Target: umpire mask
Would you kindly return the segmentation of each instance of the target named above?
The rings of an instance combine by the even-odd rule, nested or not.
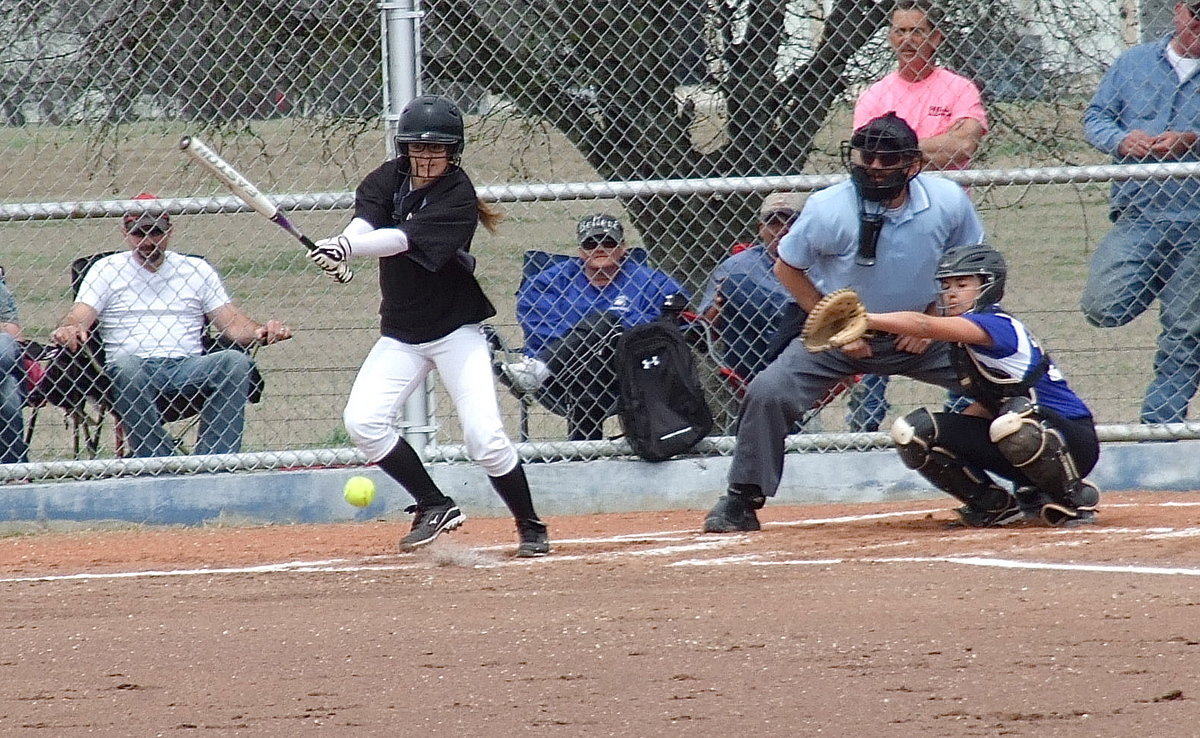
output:
[[[897,198],[915,174],[910,174],[911,167],[921,157],[916,134],[909,125],[892,111],[872,120],[854,132],[849,142],[843,142],[841,148],[842,162],[850,174],[855,187],[861,198],[874,202],[885,203]]]

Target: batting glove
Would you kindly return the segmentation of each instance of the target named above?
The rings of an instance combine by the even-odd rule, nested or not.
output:
[[[323,239],[315,242],[316,248],[308,253],[309,259],[337,281],[343,281],[340,275],[346,271],[345,263],[351,255],[353,251],[348,238],[342,234],[336,237]]]

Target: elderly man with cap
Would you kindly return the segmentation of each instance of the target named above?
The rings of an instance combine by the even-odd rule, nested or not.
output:
[[[749,381],[775,357],[786,343],[799,334],[806,313],[798,309],[792,295],[776,276],[774,270],[779,242],[803,206],[805,197],[799,193],[773,192],[765,197],[759,211],[757,239],[752,243],[735,245],[733,254],[718,264],[710,278],[700,305],[701,315],[718,326],[723,347],[722,362],[744,381]],[[853,431],[876,430],[886,410],[886,378],[868,374],[851,395],[850,427]],[[865,427],[873,419],[874,428]]]
[[[669,296],[686,295],[680,284],[669,275],[628,258],[624,230],[618,218],[600,212],[583,218],[577,224],[578,257],[560,260],[522,284],[517,293],[517,319],[523,329],[525,361],[504,365],[500,378],[521,392],[533,392],[550,410],[567,418],[570,440],[601,440],[603,420],[615,414],[618,395],[617,379],[613,366],[616,337],[622,329],[653,321],[660,316]]]
[[[786,306],[793,301],[791,294],[779,281],[773,272],[780,240],[803,205],[804,196],[798,193],[774,192],[765,197],[759,210],[756,238],[751,243],[735,245],[733,254],[719,263],[711,274],[700,302],[699,311],[705,319],[718,326],[722,347],[722,362],[747,381],[769,362],[768,350],[777,331]]]
[[[802,310],[810,311],[824,294],[847,287],[858,292],[870,312],[934,310],[937,285],[933,277],[940,257],[949,248],[982,242],[982,222],[964,189],[946,179],[921,174],[922,160],[915,131],[892,112],[862,125],[842,147],[843,160],[851,179],[812,194],[782,240],[774,272]],[[750,383],[741,410],[734,454],[728,476],[728,490],[704,519],[705,532],[759,531],[757,512],[777,491],[783,474],[785,438],[803,413],[840,380],[856,374],[902,375],[950,389],[958,386],[947,345],[880,332],[833,350],[812,354],[796,339]]]
[[[113,407],[123,424],[133,456],[171,456],[176,448],[164,429],[156,401],[160,394],[204,393],[206,399],[201,414],[196,454],[234,453],[240,451],[252,364],[246,352],[233,349],[204,353],[202,339],[207,322],[238,345],[269,344],[291,337],[290,328],[275,319],[259,324],[245,315],[230,299],[216,270],[202,258],[180,254],[167,248],[173,228],[168,214],[148,211],[123,217],[123,232],[129,249],[97,260],[85,274],[73,305],[51,336],[54,342],[73,352],[85,345],[93,328],[99,330],[106,359],[104,369],[111,382]],[[142,192],[135,200],[153,201],[156,196]]]

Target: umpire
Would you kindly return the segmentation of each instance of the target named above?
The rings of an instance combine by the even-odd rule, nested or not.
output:
[[[870,312],[931,311],[936,299],[935,269],[943,252],[952,247],[983,242],[983,225],[965,190],[949,180],[920,174],[923,163],[915,131],[892,111],[861,126],[842,147],[842,158],[851,179],[813,194],[780,244],[775,273],[805,311],[810,311],[823,295],[843,287],[857,291]],[[736,446],[729,473],[727,494],[720,498],[704,520],[704,532],[757,531],[761,527],[755,511],[777,492],[783,470],[785,437],[804,413],[841,379],[857,374],[900,375],[952,389],[958,386],[946,343],[879,333],[834,350],[812,354],[796,339],[750,383],[740,411]]]

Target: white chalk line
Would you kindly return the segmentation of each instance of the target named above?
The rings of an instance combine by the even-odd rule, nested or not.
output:
[[[451,551],[435,562],[423,557],[385,564],[393,556],[420,556],[412,554],[378,555],[355,560],[343,558],[246,566],[115,572],[87,572],[0,578],[0,584],[275,573],[320,573],[387,572],[409,570],[427,570],[432,567],[449,565],[455,554]],[[599,561],[638,557],[668,556],[699,551],[711,551],[742,544],[749,539],[748,534],[704,534],[691,530],[673,530],[599,537],[555,539],[554,546],[657,543],[672,544],[646,549],[575,554],[556,552],[544,558],[471,563],[463,568],[485,568],[520,565],[540,565],[585,560]],[[692,559],[673,562],[668,566],[717,566],[738,564],[755,566],[818,565],[826,566],[844,563],[952,563],[978,566],[1151,574],[1175,574],[1200,575],[1200,570],[1184,567],[1122,566],[1030,562],[973,556],[801,559],[770,560],[767,554],[746,554],[718,558]],[[1200,528],[1175,529],[1167,527],[1141,528],[1107,528],[1098,526],[1046,532],[1076,536],[1075,540],[1041,543],[1028,548],[1081,545],[1078,534],[1129,535],[1152,539],[1200,537]],[[927,515],[945,510],[931,509],[767,522],[764,527],[804,527]],[[1106,507],[1198,506],[1200,502],[1164,502],[1147,504],[1117,503]],[[908,546],[925,540],[910,540],[863,545],[860,549]],[[468,548],[464,553],[512,550],[511,543]],[[961,534],[935,538],[939,541],[963,540]]]
[[[1061,571],[1135,574],[1200,576],[1200,568],[1186,567],[1169,567],[1134,565],[1079,564],[1070,563],[1026,561],[1010,559],[973,556],[917,557],[899,557],[839,559],[789,559],[779,560],[765,559],[758,555],[749,555],[742,557],[731,557],[723,559],[692,559],[670,563],[672,567],[721,566],[733,564],[755,566],[824,566],[850,563],[873,564],[906,563],[945,563],[980,567]]]

